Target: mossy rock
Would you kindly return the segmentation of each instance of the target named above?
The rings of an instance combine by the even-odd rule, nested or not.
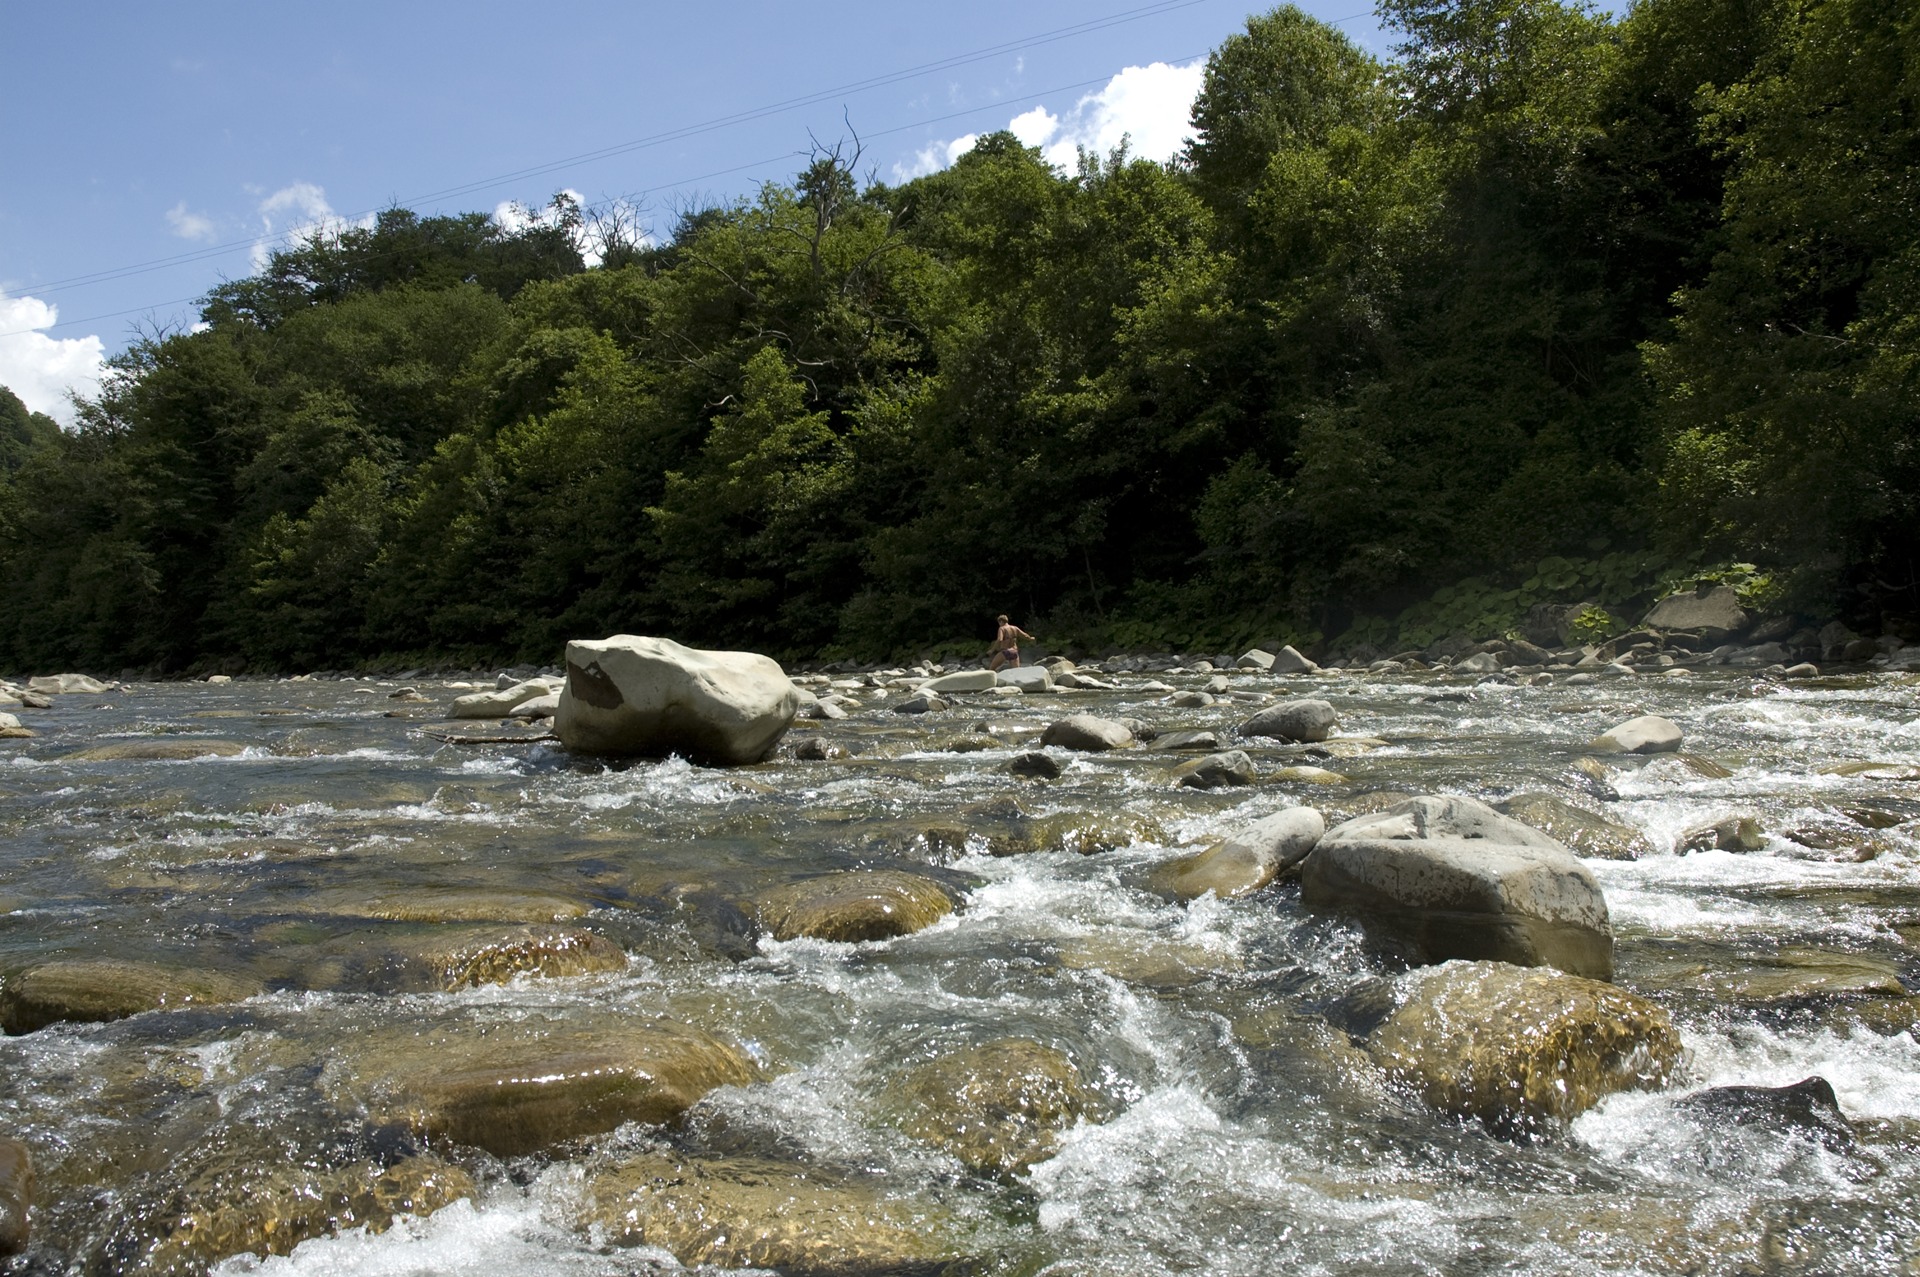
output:
[[[1681,1041],[1667,1013],[1650,1001],[1606,983],[1543,968],[1525,968],[1504,963],[1455,961],[1409,972],[1396,982],[1393,1011],[1368,1035],[1366,1047],[1381,1067],[1439,1110],[1478,1120],[1499,1134],[1531,1135],[1571,1120],[1611,1092],[1665,1083],[1682,1057]]]
[[[904,1112],[899,1124],[912,1137],[947,1151],[976,1172],[1009,1176],[1053,1155],[1060,1132],[1100,1106],[1101,1098],[1088,1087],[1067,1053],[1031,1039],[1014,1037],[957,1050],[909,1069],[889,1090],[890,1101]]]
[[[264,992],[263,984],[249,977],[222,972],[107,959],[60,960],[37,967],[10,981],[0,999],[0,1025],[10,1034],[27,1033],[57,1022],[102,1022],[116,1020],[154,1010],[234,1003]]]
[[[754,911],[777,940],[789,940],[804,936],[830,941],[853,942],[884,940],[919,931],[952,912],[955,904],[946,887],[934,879],[898,870],[854,870],[797,881],[763,893],[754,901]]]
[[[615,1246],[659,1246],[689,1268],[722,1270],[743,1268],[772,1269],[802,1277],[872,1277],[934,1270],[939,1261],[958,1257],[947,1237],[951,1226],[943,1211],[900,1198],[884,1184],[792,1164],[754,1158],[698,1158],[653,1151],[588,1174],[579,1224]]]
[[[1340,785],[1350,783],[1348,776],[1320,767],[1309,765],[1297,765],[1277,769],[1268,777],[1269,781],[1277,783],[1295,783],[1319,785]]]

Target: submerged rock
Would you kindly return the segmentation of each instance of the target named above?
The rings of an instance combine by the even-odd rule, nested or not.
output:
[[[1170,775],[1175,786],[1204,789],[1252,785],[1258,776],[1251,758],[1243,751],[1233,750],[1192,759],[1173,768]]]
[[[1098,752],[1121,748],[1133,743],[1133,734],[1127,726],[1117,721],[1084,714],[1076,714],[1049,724],[1041,738],[1042,744],[1086,752]]]
[[[755,653],[698,650],[661,638],[619,635],[603,640],[569,642],[567,649],[567,674],[555,720],[555,731],[567,748],[583,753],[655,756],[677,753],[699,762],[726,764],[754,763],[765,757],[791,725],[800,704],[797,692],[776,661]]]
[[[1247,895],[1262,888],[1307,856],[1326,830],[1322,815],[1312,808],[1294,807],[1261,819],[1227,840],[1197,854],[1160,865],[1153,877],[1156,888],[1180,899],[1193,900],[1210,891],[1222,899]]]
[[[153,1010],[234,1003],[265,991],[261,983],[248,977],[207,970],[107,959],[58,960],[35,968],[10,981],[0,999],[0,1025],[9,1034],[27,1033],[57,1022],[109,1022]]]
[[[1155,749],[1175,751],[1217,751],[1221,742],[1217,732],[1202,730],[1188,730],[1168,733],[1153,738],[1153,745]],[[1136,730],[1135,737],[1140,736]]]
[[[1350,778],[1346,775],[1313,765],[1294,765],[1276,769],[1269,778],[1272,782],[1324,785],[1338,785],[1350,783]]]
[[[906,1112],[899,1124],[909,1135],[947,1151],[976,1172],[1009,1176],[1053,1155],[1059,1133],[1095,1107],[1098,1101],[1065,1051],[1017,1036],[958,1050],[911,1069],[891,1088],[890,1099]]]
[[[157,737],[142,739],[117,741],[90,747],[65,756],[68,761],[179,761],[207,757],[230,757],[240,754],[245,747],[234,741],[205,738],[179,737]]]
[[[1582,857],[1612,860],[1636,860],[1653,851],[1650,839],[1638,829],[1612,820],[1546,793],[1531,792],[1517,795],[1498,805],[1501,811],[1515,820],[1547,834]]]
[[[1342,824],[1324,836],[1302,867],[1302,903],[1311,910],[1355,916],[1372,936],[1417,962],[1440,962],[1452,958],[1485,959],[1525,966],[1555,966],[1578,975],[1610,980],[1613,967],[1613,936],[1605,899],[1590,872],[1558,841],[1469,798],[1424,796]]]
[[[952,912],[955,904],[944,885],[933,879],[897,870],[851,870],[790,883],[760,894],[754,905],[760,919],[778,941],[804,936],[831,941],[852,942],[883,940],[918,931]]]
[[[1284,702],[1260,711],[1240,726],[1239,732],[1242,737],[1267,737],[1298,742],[1317,742],[1327,739],[1337,722],[1337,716],[1329,702],[1315,698]]]
[[[345,1045],[346,1063],[328,1073],[342,1103],[359,1103],[380,1120],[401,1122],[420,1136],[471,1145],[503,1157],[524,1155],[569,1139],[606,1132],[627,1122],[672,1123],[711,1089],[757,1081],[760,1072],[736,1046],[694,1026],[670,1020],[636,1018],[581,1024],[559,1019],[478,1025],[454,1020],[418,1028],[402,1025],[362,1035]]]
[[[1047,852],[1069,852],[1080,855],[1102,854],[1144,843],[1163,842],[1164,833],[1154,821],[1122,811],[1108,812],[1073,811],[1037,817],[1020,815],[1007,826],[987,834],[987,851],[996,857]]]
[[[30,1216],[34,1193],[32,1160],[27,1146],[16,1140],[0,1137],[0,1256],[15,1255],[25,1250],[30,1238]]]
[[[772,1269],[805,1277],[872,1277],[933,1271],[936,1260],[952,1257],[944,1214],[901,1198],[883,1181],[861,1179],[787,1163],[755,1158],[693,1158],[678,1153],[648,1152],[588,1176],[580,1224],[616,1246],[655,1246],[670,1252],[682,1266],[705,1269]]]
[[[1395,983],[1393,1011],[1367,1036],[1366,1047],[1380,1066],[1442,1111],[1479,1120],[1502,1135],[1530,1135],[1570,1120],[1608,1094],[1625,1089],[1657,1086],[1666,1081],[1682,1056],[1681,1042],[1666,1012],[1648,1000],[1596,980],[1497,962],[1453,962],[1409,972]]]

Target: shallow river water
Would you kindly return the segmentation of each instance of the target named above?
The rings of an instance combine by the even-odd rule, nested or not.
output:
[[[29,1146],[37,1175],[32,1244],[15,1271],[342,1274],[613,1274],[680,1271],[665,1249],[616,1245],[582,1213],[596,1177],[634,1153],[783,1166],[846,1189],[924,1234],[930,1274],[1920,1273],[1920,1055],[1920,679],[1870,673],[1783,684],[1722,670],[1569,686],[1484,686],[1436,675],[1232,676],[1239,693],[1323,696],[1341,717],[1324,748],[1244,743],[1263,773],[1313,763],[1345,778],[1210,791],[1170,788],[1164,749],[1067,756],[1059,780],[1018,780],[1006,767],[1051,719],[1079,710],[1229,734],[1257,700],[1179,710],[1123,673],[1119,691],[957,699],[944,713],[895,715],[901,692],[870,692],[846,721],[798,724],[770,763],[722,772],[671,760],[609,767],[544,744],[446,744],[426,733],[456,691],[421,682],[422,705],[378,681],[139,684],[21,714],[37,736],[0,743],[0,974],[10,988],[47,963],[100,960],[201,973],[251,996],[100,1023],[58,1023],[0,1039],[0,1132]],[[1522,1142],[1432,1112],[1377,1073],[1336,1024],[1343,998],[1395,971],[1349,924],[1308,915],[1288,882],[1235,901],[1173,902],[1151,889],[1153,867],[1280,808],[1307,803],[1338,819],[1376,792],[1559,795],[1643,832],[1638,860],[1591,859],[1617,932],[1617,981],[1671,1012],[1688,1056],[1666,1090],[1615,1094],[1565,1128]],[[711,1091],[676,1123],[633,1123],[513,1157],[407,1131],[382,1105],[408,1069],[439,1052],[609,1032],[663,1015],[739,1046],[758,1076]],[[892,1096],[916,1063],[1013,1038],[1064,1051],[1091,1097],[1048,1157],[1010,1175],[983,1174],[912,1134]],[[774,941],[752,923],[750,900],[781,881],[854,866],[908,868],[946,882],[960,907],[927,930],[881,942]],[[524,924],[559,924],[599,938],[597,970],[449,987],[431,955]],[[1711,1121],[1680,1101],[1706,1086],[1790,1084],[1815,1073],[1832,1082],[1852,1140]],[[438,1211],[311,1238],[278,1256],[299,1233],[289,1219],[345,1175]],[[1693,759],[1611,760],[1603,780],[1576,768],[1591,737],[1640,711],[1675,719]],[[1683,851],[1685,832],[1742,813],[1768,831],[1756,851]],[[829,761],[798,761],[792,746],[818,735],[848,751]]]

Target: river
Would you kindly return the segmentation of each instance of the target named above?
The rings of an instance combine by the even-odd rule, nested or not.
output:
[[[1144,682],[1200,689],[1207,673],[1116,673],[1117,691],[958,699],[944,713],[894,714],[905,692],[869,690],[845,721],[797,724],[772,762],[729,771],[671,760],[608,766],[543,743],[449,745],[429,734],[458,688],[375,680],[140,683],[20,713],[36,737],[0,742],[0,972],[10,986],[45,963],[100,960],[213,973],[249,993],[238,1001],[43,1028],[0,1040],[0,1130],[31,1149],[38,1183],[26,1272],[216,1271],[283,1274],[617,1274],[680,1270],[666,1250],[616,1246],[581,1221],[595,1175],[635,1150],[806,1167],[913,1213],[945,1259],[911,1271],[985,1274],[1920,1273],[1920,1049],[1909,1026],[1920,964],[1920,678],[1867,672],[1780,684],[1737,670],[1515,687],[1431,674],[1232,675],[1240,699],[1178,709]],[[1617,930],[1617,982],[1669,1010],[1688,1053],[1665,1090],[1614,1094],[1561,1130],[1520,1142],[1432,1112],[1371,1068],[1329,1017],[1355,991],[1394,972],[1350,924],[1306,914],[1286,882],[1240,900],[1177,903],[1151,890],[1153,867],[1287,805],[1317,805],[1335,820],[1379,790],[1505,798],[1536,790],[1594,808],[1645,838],[1638,860],[1590,859]],[[601,1029],[662,1014],[739,1046],[757,1079],[716,1089],[671,1125],[633,1124],[504,1158],[395,1130],[370,1099],[415,1048]],[[1071,1058],[1091,1098],[1045,1158],[1012,1175],[979,1174],[904,1129],[893,1099],[903,1068],[953,1050],[1015,1038],[1042,1042]],[[1230,734],[1262,697],[1323,696],[1341,716],[1327,748],[1248,744],[1260,772],[1313,763],[1337,777],[1206,791],[1170,787],[1164,749],[1067,756],[1051,782],[1011,777],[1007,763],[1068,709]],[[177,1245],[184,1219],[211,1236],[226,1204],[300,1198],[341,1164],[391,1165],[424,1149],[444,1168],[433,1213],[303,1241],[291,1254],[254,1258]],[[932,927],[892,940],[849,945],[760,935],[737,903],[785,879],[854,866],[902,866],[939,877],[961,903]],[[485,928],[553,921],[601,939],[602,969],[453,988],[420,977],[422,954]],[[1780,1086],[1816,1074],[1831,1082],[1854,1136],[1842,1143],[1706,1119],[1680,1101],[1706,1086]],[[1689,758],[1612,759],[1601,777],[1575,768],[1599,731],[1643,711],[1681,724]],[[1743,813],[1767,832],[1755,851],[1683,850],[1686,831]],[[817,735],[846,755],[801,762],[791,747]]]

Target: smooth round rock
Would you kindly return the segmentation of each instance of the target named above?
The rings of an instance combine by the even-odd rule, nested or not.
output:
[[[1242,737],[1265,737],[1297,742],[1316,742],[1326,740],[1338,722],[1333,706],[1324,700],[1304,699],[1285,702],[1260,711],[1240,726],[1239,732]]]

